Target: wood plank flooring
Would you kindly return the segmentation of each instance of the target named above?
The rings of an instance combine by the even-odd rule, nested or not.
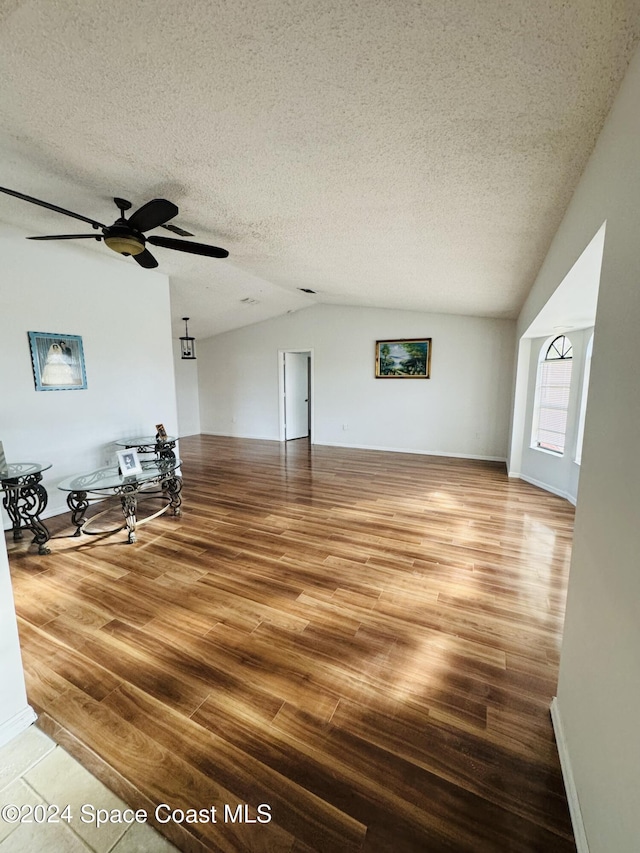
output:
[[[575,849],[548,708],[556,685],[573,525],[573,508],[565,501],[520,481],[509,481],[501,464],[325,447],[200,436],[179,442],[184,474],[183,517],[163,516],[138,529],[138,543],[127,545],[125,533],[75,539],[68,515],[52,519],[52,554],[44,557],[7,537],[29,698],[45,729],[135,808],[216,809],[216,823],[173,821],[158,828],[184,851],[275,853],[569,853]]]

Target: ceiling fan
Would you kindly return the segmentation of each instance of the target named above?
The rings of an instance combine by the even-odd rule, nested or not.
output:
[[[127,218],[124,213],[132,207],[131,202],[121,198],[114,198],[114,202],[120,211],[120,217],[110,226],[60,207],[10,189],[0,187],[0,191],[10,195],[88,223],[96,230],[101,230],[103,234],[70,234],[30,237],[26,239],[42,240],[94,239],[98,241],[103,240],[110,249],[125,256],[131,256],[142,268],[155,268],[159,263],[146,247],[147,243],[151,245],[199,255],[217,258],[227,258],[229,253],[224,249],[200,243],[160,236],[152,235],[145,237],[143,233],[161,226],[185,236],[193,236],[175,226],[165,224],[179,213],[178,206],[165,199],[154,199],[146,203]]]

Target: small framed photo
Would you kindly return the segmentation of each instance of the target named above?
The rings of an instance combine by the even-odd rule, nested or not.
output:
[[[64,334],[35,332],[29,331],[28,333],[36,391],[79,390],[87,388],[82,336]]]
[[[137,453],[135,449],[128,448],[126,449],[117,451],[118,462],[121,475],[125,477],[134,476],[142,473],[142,466]]]
[[[375,360],[375,378],[396,379],[430,379],[431,359],[431,337],[421,339],[383,340],[376,341]]]
[[[167,434],[163,424],[156,424],[156,440],[159,442],[165,442],[167,439]]]

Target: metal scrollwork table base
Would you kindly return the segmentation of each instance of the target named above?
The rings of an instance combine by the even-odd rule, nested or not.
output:
[[[0,489],[3,493],[3,505],[12,523],[13,537],[15,541],[22,540],[25,528],[34,534],[33,544],[37,544],[39,554],[45,555],[51,553],[46,544],[50,538],[49,532],[41,517],[47,505],[48,497],[46,490],[42,483],[42,472],[51,468],[51,463],[29,463],[10,463],[0,471]]]
[[[180,460],[174,457],[142,462],[142,473],[132,476],[122,476],[117,468],[105,468],[85,474],[75,475],[58,484],[58,488],[69,493],[66,500],[76,529],[74,536],[82,534],[101,535],[123,529],[127,530],[129,543],[136,542],[136,527],[157,517],[169,509],[176,516],[181,514],[181,499],[182,479],[176,472],[180,465]],[[119,499],[125,524],[108,530],[95,530],[96,522],[111,510],[107,509],[87,519],[86,512],[91,504],[108,498]],[[142,519],[138,519],[138,509],[139,497],[145,500],[149,498],[161,498],[163,504],[160,509]]]
[[[174,436],[167,436],[161,439],[156,436],[134,436],[116,440],[114,445],[124,448],[134,448],[140,454],[153,454],[160,459],[170,459],[172,460],[176,458],[176,444],[179,439]]]

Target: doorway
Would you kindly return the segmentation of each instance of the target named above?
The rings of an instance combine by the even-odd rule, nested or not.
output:
[[[312,350],[287,350],[280,352],[280,417],[281,423],[280,436],[281,440],[288,441],[304,438],[311,438],[312,410]]]

